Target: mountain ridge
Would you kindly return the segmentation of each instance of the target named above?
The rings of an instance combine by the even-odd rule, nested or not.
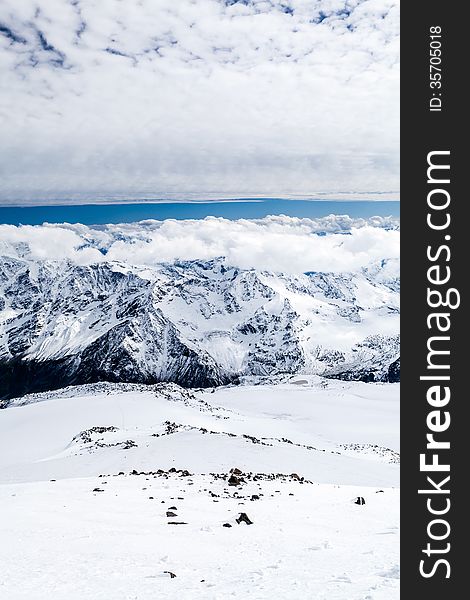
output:
[[[187,260],[141,266],[114,261],[78,265],[69,260],[38,260],[2,257],[0,264],[0,397],[9,398],[33,392],[98,381],[145,383],[172,381],[186,387],[212,387],[236,382],[243,375],[267,376],[282,373],[312,373],[335,378],[368,381],[399,381],[399,376],[399,280],[396,260],[386,260],[375,262],[357,272],[327,273],[311,271],[297,275],[233,267],[222,257],[209,260]]]

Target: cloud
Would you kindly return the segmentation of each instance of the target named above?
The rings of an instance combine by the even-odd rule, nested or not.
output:
[[[314,196],[321,193],[381,193],[398,190],[398,76],[398,1],[394,0],[142,0],[133,3],[116,0],[50,0],[46,2],[3,0],[0,21],[0,69],[2,73],[0,124],[2,129],[0,202],[118,199],[265,196]]]
[[[244,220],[232,221],[221,218],[210,217],[199,221],[146,221],[139,223],[106,226],[99,228],[65,224],[61,225],[19,226],[0,225],[0,254],[13,257],[58,260],[64,258],[80,264],[107,261],[118,261],[133,265],[151,265],[178,260],[208,259],[223,257],[233,266],[283,272],[299,273],[309,271],[337,272],[358,270],[376,260],[399,258],[399,232],[396,220],[377,217],[367,220],[332,215],[326,218],[315,220],[278,216],[257,220]]]

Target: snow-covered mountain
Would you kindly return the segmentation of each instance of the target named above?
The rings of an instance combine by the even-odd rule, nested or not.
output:
[[[243,376],[272,376],[284,373],[315,373],[342,379],[370,381],[397,381],[399,377],[399,291],[398,266],[395,260],[382,260],[354,273],[327,273],[311,272],[295,275],[232,267],[225,259],[183,261],[141,266],[113,261],[81,266],[69,260],[42,260],[9,256],[0,260],[0,397],[8,398],[30,392],[98,381],[154,383],[160,381],[172,381],[187,387],[207,387],[236,382]]]

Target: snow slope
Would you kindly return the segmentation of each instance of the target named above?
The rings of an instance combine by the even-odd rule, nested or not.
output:
[[[0,414],[0,595],[11,600],[66,600],[87,597],[110,600],[131,599],[293,599],[390,600],[398,598],[398,384],[376,384],[327,380],[317,376],[293,376],[278,384],[247,380],[242,386],[197,390],[184,389],[174,384],[92,384],[18,398]],[[243,473],[229,486],[230,470],[236,467]],[[249,525],[236,520],[243,511],[253,523]],[[359,495],[365,499],[364,506],[353,502]]]

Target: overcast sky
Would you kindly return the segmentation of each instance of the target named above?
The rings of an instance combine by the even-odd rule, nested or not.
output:
[[[286,197],[397,198],[399,174],[399,17],[397,0],[110,0],[0,0],[0,204],[70,200],[165,198],[183,199],[266,196]]]

